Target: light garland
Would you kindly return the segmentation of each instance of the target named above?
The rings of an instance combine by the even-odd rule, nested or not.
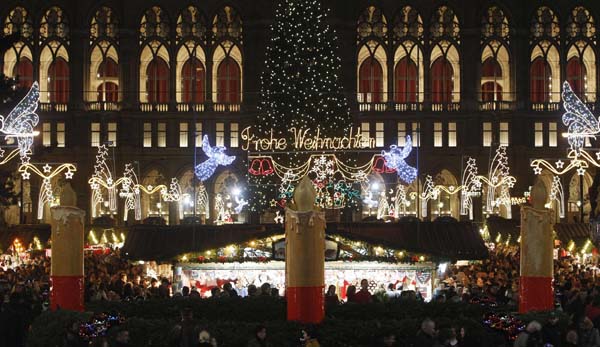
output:
[[[236,156],[229,156],[224,153],[228,149],[223,146],[217,146],[211,147],[209,142],[208,135],[204,135],[202,145],[202,149],[206,155],[207,155],[208,159],[202,163],[198,164],[195,168],[195,174],[198,179],[203,182],[210,178],[214,173],[218,166],[226,166],[231,164],[235,160]]]
[[[564,192],[562,184],[559,176],[554,176],[553,179],[551,191],[549,198],[550,198],[550,203],[556,201],[558,207],[558,211],[560,218],[565,218],[565,209]]]
[[[110,167],[107,162],[108,156],[108,149],[105,144],[98,147],[98,153],[96,156],[96,164],[94,167],[94,173],[88,181],[92,193],[91,196],[91,212],[92,218],[96,218],[98,216],[98,212],[97,208],[100,207],[100,212],[102,212],[102,203],[105,201],[103,193],[103,189],[107,190],[108,199],[108,211],[113,214],[117,212],[117,187],[123,183],[127,178],[121,177],[116,180],[113,179]]]
[[[40,93],[39,86],[36,80],[32,85],[29,91],[25,96],[6,117],[0,116],[0,133],[7,138],[16,138],[22,165],[27,164],[30,160],[31,148],[33,144],[33,137],[40,133],[34,130],[39,121],[39,117],[35,112],[38,106]],[[2,155],[5,153],[2,150]]]
[[[399,178],[407,184],[412,183],[417,177],[418,172],[416,168],[410,166],[404,161],[410,154],[412,150],[412,143],[411,136],[407,134],[404,149],[400,150],[396,145],[391,145],[389,152],[382,151],[382,156],[385,160],[386,166],[396,171]]]
[[[52,205],[55,200],[51,182],[52,178],[64,172],[66,179],[72,179],[73,175],[76,170],[75,164],[67,163],[61,164],[53,170],[49,164],[45,164],[41,170],[31,163],[27,162],[19,167],[18,172],[20,172],[23,180],[29,180],[32,172],[41,178],[42,178],[42,183],[39,195],[38,196],[38,205],[37,216],[38,220],[42,220],[44,216],[44,207],[47,205]]]
[[[473,220],[473,204],[472,197],[480,192],[481,186],[481,181],[478,176],[478,170],[476,164],[476,160],[473,158],[468,158],[467,165],[463,173],[462,181],[461,202],[461,215],[468,215],[470,220]]]
[[[499,146],[496,151],[496,153],[490,164],[490,168],[487,181],[483,180],[487,185],[486,213],[493,213],[495,207],[505,206],[506,211],[506,215],[509,220],[512,217],[511,206],[510,188],[512,188],[516,182],[516,180],[513,176],[510,176],[510,168],[508,164],[508,159],[505,146]],[[497,198],[496,195],[497,188],[500,191]]]

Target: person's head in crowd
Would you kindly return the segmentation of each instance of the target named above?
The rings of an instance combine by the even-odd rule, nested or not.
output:
[[[184,286],[182,289],[182,292],[181,292],[184,297],[185,297],[189,296],[190,292],[190,288],[188,286]]]
[[[421,322],[421,331],[425,334],[433,337],[434,336],[436,335],[435,324],[435,323],[432,319],[428,318],[427,318]]]

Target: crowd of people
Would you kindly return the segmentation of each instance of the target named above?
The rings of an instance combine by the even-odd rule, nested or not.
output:
[[[556,308],[569,318],[569,327],[565,332],[556,328],[558,316],[543,322],[531,322],[515,341],[514,346],[557,346],[600,347],[600,335],[596,327],[600,325],[600,279],[596,278],[596,266],[583,265],[580,259],[565,257],[555,261],[554,287],[556,292]],[[439,274],[433,298],[437,302],[469,302],[488,303],[492,305],[516,305],[518,301],[519,275],[519,255],[517,249],[505,247],[494,250],[486,260],[461,266],[448,266],[445,272]],[[120,257],[117,250],[108,254],[98,254],[90,253],[85,255],[85,302],[160,299],[202,299],[198,288],[183,287],[181,291],[173,292],[169,279],[147,276],[143,265],[130,262]],[[50,259],[44,256],[37,256],[18,266],[11,266],[3,259],[0,264],[0,341],[11,341],[8,345],[23,346],[28,328],[35,317],[48,308],[49,292]],[[325,296],[325,305],[337,305],[345,303],[365,304],[370,302],[401,298],[415,300],[424,300],[419,291],[398,289],[394,283],[372,291],[368,279],[363,279],[358,287],[351,285],[346,288],[346,301],[339,300],[339,289],[332,285],[328,287]],[[455,327],[437,335],[434,321],[425,320],[413,346],[468,346],[469,342],[462,327]],[[183,312],[181,322],[173,333],[174,339],[188,339],[216,345],[216,341],[205,331],[189,330],[190,312]],[[239,289],[228,282],[210,290],[210,298],[240,297]],[[279,296],[279,290],[266,283],[259,287],[251,285],[246,289],[248,296]],[[265,346],[266,327],[259,327],[248,346]],[[398,345],[394,333],[389,333],[377,342],[384,347]],[[114,346],[126,346],[129,339],[128,333],[120,331],[114,338]],[[308,328],[303,334],[307,346],[317,342]],[[71,347],[78,344],[68,344],[77,334],[68,330],[64,342]]]

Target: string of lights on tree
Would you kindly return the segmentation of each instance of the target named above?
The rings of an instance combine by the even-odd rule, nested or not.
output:
[[[313,128],[312,132],[316,131],[313,125],[318,124],[320,133],[326,137],[345,135],[353,125],[350,111],[340,78],[341,74],[341,60],[339,53],[338,40],[334,31],[329,25],[328,10],[322,7],[321,0],[279,0],[275,8],[275,16],[271,28],[271,37],[267,46],[265,63],[261,78],[261,98],[258,105],[257,122],[257,131],[264,136],[268,136],[272,131],[277,136],[287,133],[290,128],[305,129]],[[250,185],[249,208],[255,211],[263,211],[279,199],[281,193],[276,189],[271,190],[263,188],[274,184],[268,175],[260,175],[252,178],[254,184]],[[299,151],[272,154],[271,161],[285,167],[298,167],[307,162],[307,154]],[[352,153],[345,154],[339,153],[340,160],[352,166]],[[287,170],[279,173],[281,179]],[[337,180],[328,182],[334,185]],[[301,179],[305,174],[297,176]],[[311,132],[308,136],[316,135]]]

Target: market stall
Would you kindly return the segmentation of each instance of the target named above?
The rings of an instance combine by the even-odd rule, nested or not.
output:
[[[391,283],[398,288],[418,291],[427,299],[431,298],[437,264],[448,261],[482,259],[488,254],[477,228],[471,222],[436,222],[370,223],[331,223],[327,225],[325,280],[326,285],[335,284],[343,298],[348,285],[358,285],[363,278],[368,279],[373,290],[384,289]],[[121,253],[132,260],[155,261],[173,264],[173,291],[179,290],[184,286],[195,287],[208,296],[211,288],[231,281],[243,296],[250,285],[259,286],[267,282],[282,294],[285,290],[284,233],[280,224],[238,225],[210,226],[203,225],[171,226],[137,225],[130,228]]]

